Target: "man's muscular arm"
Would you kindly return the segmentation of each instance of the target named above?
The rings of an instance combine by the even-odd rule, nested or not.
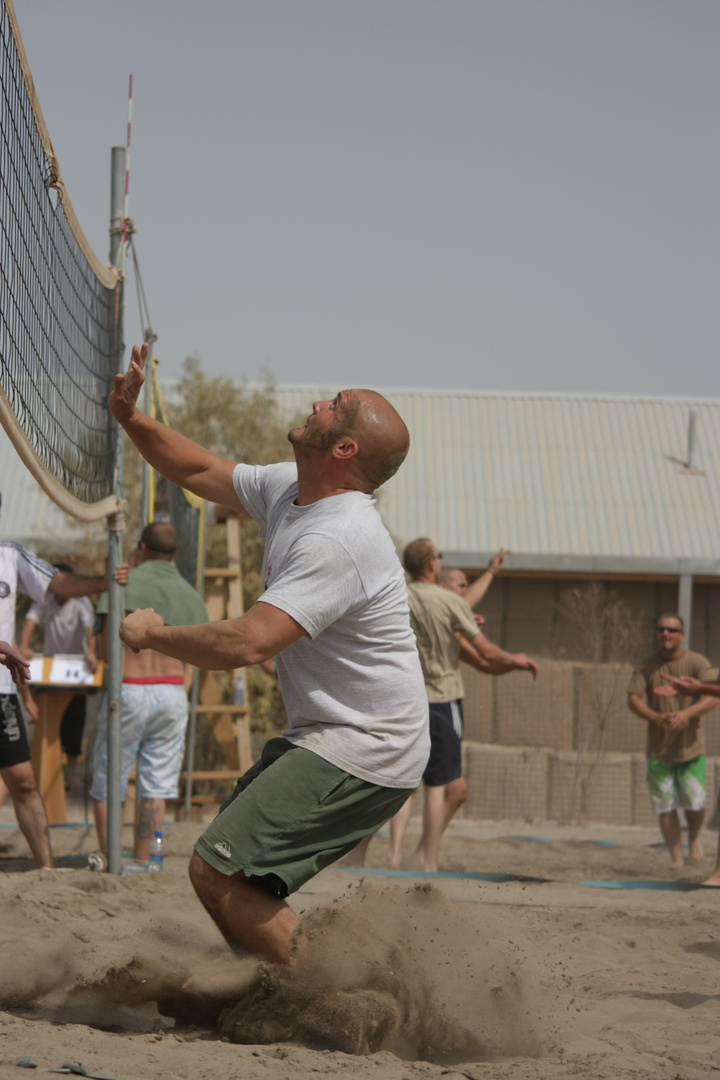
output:
[[[481,658],[488,666],[486,673],[500,675],[516,670],[524,670],[529,671],[535,680],[539,672],[538,666],[523,653],[510,654],[488,640],[480,631],[470,642]]]
[[[237,498],[232,482],[234,463],[210,452],[191,440],[149,417],[137,408],[138,397],[145,379],[143,371],[149,348],[145,343],[142,347],[134,346],[128,371],[124,375],[116,374],[113,390],[109,397],[110,411],[126,432],[142,456],[162,475],[172,482],[193,492],[206,500],[234,508],[244,517],[248,516]]]
[[[237,619],[187,626],[166,626],[161,617],[151,609],[139,609],[126,616],[120,627],[120,637],[125,644],[136,651],[148,648],[201,668],[211,670],[228,670],[264,662],[307,634],[303,627],[283,611],[263,601],[257,601],[246,614]]]

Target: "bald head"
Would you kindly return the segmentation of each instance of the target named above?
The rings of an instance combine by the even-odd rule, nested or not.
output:
[[[454,592],[462,596],[466,592],[468,585],[466,574],[461,569],[442,569],[438,576],[438,584],[442,587]]]
[[[287,437],[293,445],[298,462],[312,460],[316,453],[331,454],[336,462],[344,462],[345,480],[351,481],[350,486],[369,494],[393,476],[406,456],[410,443],[407,427],[393,406],[380,393],[365,389],[341,390],[333,400],[316,401],[305,425],[291,429]]]
[[[353,401],[356,405],[355,414],[350,426],[350,432],[357,441],[359,448],[355,461],[356,474],[366,481],[371,491],[381,486],[395,474],[406,457],[410,442],[408,429],[395,408],[380,394],[371,390],[364,389],[353,391]]]
[[[178,549],[177,532],[172,524],[165,522],[154,522],[145,526],[140,537],[140,544],[144,547],[146,558],[155,558],[171,561]]]

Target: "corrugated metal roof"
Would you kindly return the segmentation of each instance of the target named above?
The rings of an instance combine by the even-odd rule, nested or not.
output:
[[[0,427],[0,491],[2,495],[2,505],[0,515],[0,538],[19,542],[33,549],[50,545],[56,550],[73,552],[89,534],[100,539],[106,531],[103,523],[89,527],[79,523],[59,509],[42,490],[24,465],[2,427]]]
[[[720,573],[720,401],[713,399],[630,398],[617,396],[549,395],[389,390],[383,392],[398,410],[410,428],[412,446],[404,466],[380,493],[380,509],[386,524],[399,543],[427,534],[458,563],[470,566],[503,544],[514,552],[507,567],[600,568],[621,563],[647,563],[660,572],[674,572],[675,565],[687,560],[693,572]],[[288,414],[304,410],[315,398],[328,396],[321,388],[279,387],[278,398]],[[690,413],[696,414],[693,468],[687,468]]]
[[[512,550],[507,569],[720,573],[720,400],[713,399],[636,398],[586,395],[538,395],[382,389],[408,424],[413,445],[401,470],[380,492],[379,509],[398,545],[428,534],[456,565],[475,567],[502,544]],[[0,428],[0,486],[3,496],[0,536],[33,545],[51,536],[70,548],[83,530],[51,503],[25,469]],[[278,402],[289,418],[309,411],[314,400],[335,395],[336,387],[278,386]],[[694,469],[687,468],[689,414],[696,414]]]

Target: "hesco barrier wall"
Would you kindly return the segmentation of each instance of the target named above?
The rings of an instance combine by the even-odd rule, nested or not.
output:
[[[589,790],[585,809],[581,813],[573,796],[578,773],[577,754],[572,752],[560,752],[534,747],[505,747],[467,742],[464,746],[464,770],[470,793],[457,817],[475,820],[503,820],[532,822],[550,820],[571,824],[582,822],[650,826],[657,823],[651,809],[645,778],[645,754],[611,753],[604,755],[595,782]],[[720,780],[720,758],[708,756],[706,778],[708,798],[706,826],[717,829],[716,798]],[[416,800],[415,813],[420,810],[420,801]]]

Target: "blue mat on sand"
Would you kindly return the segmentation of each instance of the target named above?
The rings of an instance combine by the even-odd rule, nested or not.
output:
[[[382,868],[363,868],[347,867],[342,869],[346,872],[410,879],[419,878],[437,880],[452,879],[485,881],[495,883],[519,882],[524,883],[557,883],[556,879],[550,879],[513,874],[485,872],[464,872],[440,871],[436,872],[386,869]],[[618,880],[580,881],[573,884],[591,887],[620,890],[630,890],[634,889],[683,892],[715,887],[702,884],[683,881],[655,881],[638,879]]]

